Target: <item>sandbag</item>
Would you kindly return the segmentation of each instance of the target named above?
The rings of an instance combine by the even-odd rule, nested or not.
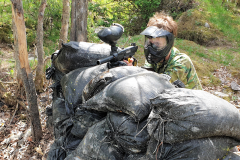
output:
[[[83,110],[78,107],[75,112],[75,115],[72,117],[73,121],[73,127],[71,129],[71,133],[76,136],[80,138],[83,138],[87,132],[90,127],[96,123],[100,121],[104,118],[106,117],[106,113],[99,112],[92,110],[93,111]]]
[[[138,160],[143,157],[145,157],[145,154],[141,153],[139,153],[135,154],[125,155],[126,156],[122,159],[125,160]]]
[[[70,72],[63,77],[61,81],[62,91],[66,101],[66,105],[67,113],[72,114],[73,116],[74,110],[77,106],[77,105],[82,103],[82,92],[86,84],[93,78],[97,75],[107,70],[108,70],[107,64],[102,64],[102,65],[91,67],[87,67],[76,69]]]
[[[52,90],[52,101],[54,101],[59,98],[64,98],[62,92],[62,88],[60,82],[61,81],[57,82],[54,82],[49,88],[53,89]]]
[[[67,115],[64,119],[60,117],[63,115],[59,115],[59,119],[54,123],[54,132],[55,138],[59,138],[59,137],[64,135],[69,131],[75,136],[81,139],[83,138],[90,127],[101,120],[105,117],[106,117],[106,113],[99,112],[95,111],[83,110],[79,108],[77,108],[74,115],[68,116]]]
[[[82,139],[79,138],[73,135],[68,131],[64,136],[62,136],[55,140],[53,144],[52,144],[48,153],[47,160],[63,160],[65,159],[67,155],[71,154],[71,152],[75,150],[81,141]]]
[[[146,152],[147,148],[147,144],[150,138],[150,137],[145,126],[147,122],[147,119],[144,120],[138,123],[134,121],[134,119],[130,116],[126,114],[123,113],[109,112],[108,113],[106,120],[111,132],[110,133],[112,138],[115,143],[122,147],[125,153],[132,154],[141,153]]]
[[[85,42],[79,42],[71,41],[68,43],[66,43],[62,45],[62,47],[58,53],[57,56],[53,62],[54,66],[60,71],[65,74],[69,73],[69,72],[78,68],[94,66],[97,65],[97,60],[110,56],[111,48],[111,46],[107,44],[100,44]],[[120,50],[120,49],[121,48],[117,49]]]
[[[65,160],[81,159],[84,160],[91,160],[95,159],[102,160],[121,160],[123,156],[123,153],[121,149],[115,144],[113,142],[108,135],[106,131],[110,130],[109,129],[106,123],[106,120],[102,120],[94,125],[90,128],[80,144],[78,146],[75,151],[74,151],[68,156],[67,156]]]
[[[182,88],[178,88],[174,89],[167,89],[165,90],[155,98],[150,100],[153,108],[149,116],[148,130],[149,134],[154,136],[156,140],[162,141],[168,143],[174,143],[192,139],[196,139],[200,138],[218,136],[226,136],[234,138],[240,140],[240,113],[236,107],[225,100],[218,97],[205,91],[199,90],[194,90]]]
[[[138,73],[143,72],[151,72],[139,67],[131,66],[121,66],[123,67],[119,67],[113,68],[102,73],[98,75],[94,78],[84,87],[82,95],[84,103],[86,101],[98,93],[102,90],[108,85],[113,82],[121,78]]]
[[[67,127],[63,127],[63,122],[70,118],[67,114],[66,111],[65,104],[65,100],[62,98],[57,98],[53,100],[52,107],[52,115],[53,119],[54,133],[55,139],[59,138],[61,136],[65,133],[66,133],[66,129],[68,126]]]
[[[149,142],[148,148],[145,156],[142,157],[137,160],[161,160],[166,159],[177,160],[181,159],[182,160],[216,160],[221,158],[226,155],[229,151],[229,148],[231,148],[239,144],[239,141],[237,141],[229,137],[209,137],[211,138],[206,138],[190,140],[182,142],[171,144],[166,143],[160,144],[159,143],[156,139],[152,138]]]
[[[155,97],[165,89],[168,88],[175,88],[163,75],[152,72],[147,72],[143,73],[135,74],[130,76],[124,77],[113,82],[107,86],[100,92],[84,103],[82,105],[83,108],[96,110],[108,112],[109,111],[118,112],[122,112],[128,114],[133,117],[135,121],[139,121],[148,116],[151,110],[150,99]]]

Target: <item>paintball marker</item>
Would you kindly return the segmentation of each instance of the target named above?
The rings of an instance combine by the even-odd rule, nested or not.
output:
[[[98,32],[98,36],[102,41],[111,45],[111,51],[110,56],[99,60],[97,62],[98,65],[101,64],[108,62],[112,63],[115,62],[124,60],[129,60],[130,57],[131,59],[139,47],[134,43],[132,43],[130,47],[124,48],[120,51],[117,51],[118,47],[116,47],[117,41],[122,35],[124,31],[124,29],[122,25],[115,23],[113,23],[109,28],[105,28]],[[133,65],[136,66],[137,62],[137,61],[134,57]]]

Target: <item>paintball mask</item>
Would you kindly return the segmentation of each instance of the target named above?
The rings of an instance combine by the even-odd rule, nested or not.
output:
[[[159,29],[159,28],[155,26],[151,26],[147,28],[142,32],[139,34],[144,35],[145,35],[145,39],[144,52],[146,59],[150,64],[155,64],[165,59],[165,58],[168,54],[173,46],[174,40],[174,35],[171,33],[163,29]]]

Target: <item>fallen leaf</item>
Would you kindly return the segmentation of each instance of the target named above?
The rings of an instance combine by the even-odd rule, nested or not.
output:
[[[44,155],[43,154],[41,147],[39,146],[40,147],[35,147],[35,149],[40,155]]]
[[[32,142],[32,138],[30,137],[29,136],[27,140],[31,142]]]

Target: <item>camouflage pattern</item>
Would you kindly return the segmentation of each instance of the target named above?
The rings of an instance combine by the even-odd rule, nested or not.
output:
[[[186,88],[193,89],[202,90],[202,87],[200,82],[193,64],[191,60],[186,54],[182,53],[180,53],[180,51],[174,47],[173,47],[171,51],[171,54],[169,59],[167,63],[165,64],[161,63],[161,62],[156,65],[152,64],[150,64],[146,61],[145,60],[144,68],[150,68],[154,69],[155,72],[162,74],[166,74],[170,76],[171,77],[170,82],[173,83],[174,81],[179,79],[181,81],[185,84]]]

